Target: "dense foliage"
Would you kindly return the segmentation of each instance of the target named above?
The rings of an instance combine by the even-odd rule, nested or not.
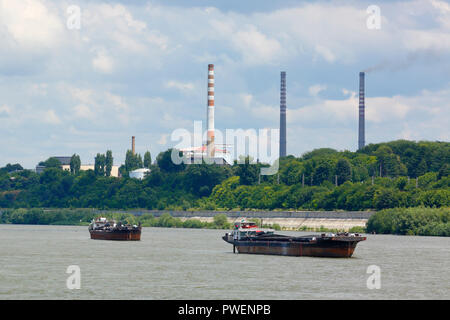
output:
[[[450,210],[447,208],[398,208],[394,209],[387,209],[377,212],[371,216],[367,223],[366,231],[372,233],[411,235],[438,236],[450,236]]]
[[[164,213],[159,217],[155,217],[149,213],[145,213],[139,216],[124,212],[102,212],[86,209],[55,209],[47,210],[40,208],[27,209],[22,208],[18,209],[8,209],[0,213],[0,223],[7,224],[55,225],[87,225],[95,218],[102,216],[129,224],[140,224],[144,227],[191,228],[228,229],[232,226],[228,221],[226,215],[222,214],[215,215],[212,222],[203,222],[197,219],[184,219],[172,217],[169,213]]]
[[[47,168],[41,175],[21,168],[18,164],[0,168],[0,208],[35,208],[39,207],[121,209],[135,208],[158,209],[185,209],[192,208],[213,210],[218,208],[229,209],[298,209],[331,210],[335,209],[350,210],[380,209],[402,207],[450,207],[450,142],[415,142],[400,140],[387,143],[369,145],[360,151],[356,152],[319,149],[309,152],[300,157],[289,156],[281,159],[279,174],[268,176],[258,175],[263,164],[247,162],[230,166],[209,165],[205,164],[176,165],[170,161],[171,150],[158,154],[156,165],[151,165],[150,154],[144,156],[144,160],[128,151],[126,165],[122,166],[123,173],[146,164],[152,171],[142,180],[110,177],[103,173],[112,156],[108,151],[103,162],[103,155],[99,155],[99,174],[93,171],[62,171],[52,158],[46,161]]]

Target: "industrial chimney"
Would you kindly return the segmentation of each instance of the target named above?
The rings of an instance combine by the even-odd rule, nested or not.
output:
[[[134,157],[135,154],[135,136],[132,136],[132,153]]]
[[[208,80],[207,103],[207,157],[211,158],[214,157],[215,153],[214,130],[214,65],[209,63],[208,68]]]
[[[364,148],[365,144],[365,73],[360,71],[359,76],[359,129],[358,144],[358,148],[359,150],[363,148]]]
[[[280,138],[279,155],[280,157],[284,157],[287,155],[286,152],[286,72],[282,70],[281,74],[280,95],[280,133],[279,140]]]

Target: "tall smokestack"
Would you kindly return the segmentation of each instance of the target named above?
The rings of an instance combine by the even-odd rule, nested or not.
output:
[[[209,63],[208,68],[208,76],[207,109],[207,156],[211,158],[214,157],[215,153],[214,130],[214,65]]]
[[[279,156],[284,158],[287,154],[286,153],[286,72],[282,71],[281,73],[280,94],[280,145]]]
[[[132,154],[135,155],[135,136],[132,136]]]
[[[358,149],[362,149],[365,145],[365,73],[360,71],[359,76],[359,128],[358,145]]]

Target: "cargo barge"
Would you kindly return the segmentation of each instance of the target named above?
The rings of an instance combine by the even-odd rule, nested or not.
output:
[[[351,257],[358,243],[367,239],[359,234],[347,233],[340,233],[336,234],[330,233],[315,235],[298,236],[298,237],[276,234],[271,230],[260,230],[256,223],[243,221],[235,223],[233,231],[224,235],[223,240],[233,245],[233,253],[237,248],[238,253],[261,254],[295,256],[330,257]]]
[[[102,217],[92,221],[88,228],[89,230],[91,239],[106,240],[134,241],[139,241],[141,236],[141,225],[125,225],[120,222],[116,223],[116,221],[112,220],[108,220]]]

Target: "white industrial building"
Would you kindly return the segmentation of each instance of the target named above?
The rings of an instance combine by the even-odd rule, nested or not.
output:
[[[140,169],[136,169],[130,172],[129,173],[129,177],[132,178],[139,179],[141,180],[145,178],[146,174],[150,173],[151,171],[150,169],[146,168],[138,168]]]

